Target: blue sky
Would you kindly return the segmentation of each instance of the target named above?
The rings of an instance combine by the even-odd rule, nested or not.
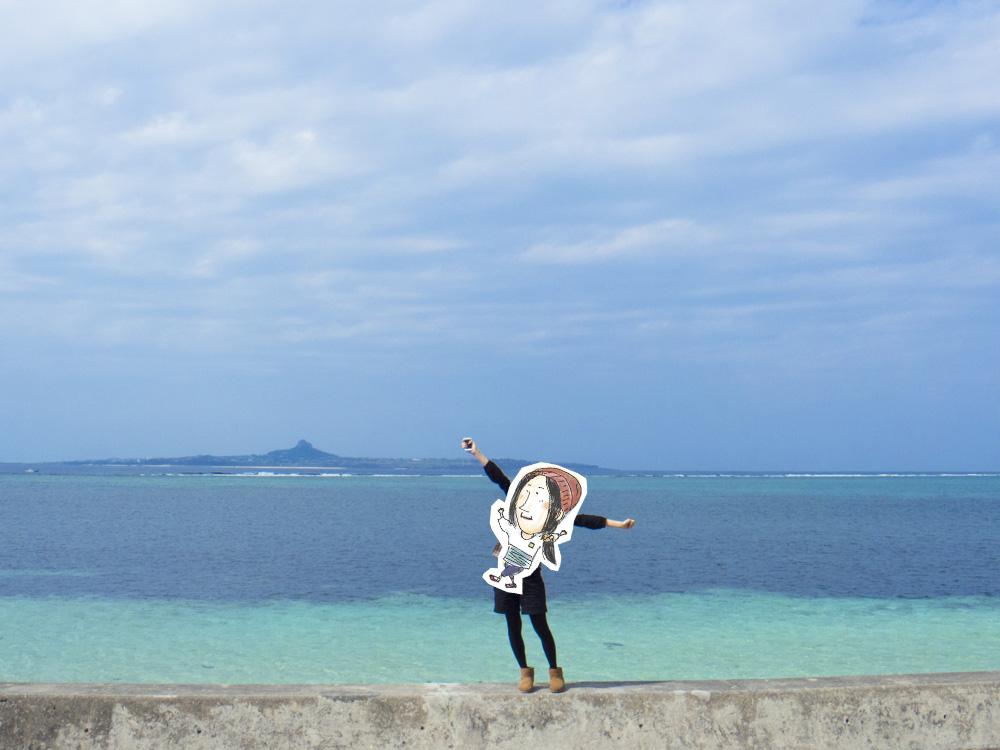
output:
[[[299,2],[207,0],[38,0],[0,7],[0,462],[264,452],[307,439],[323,450],[350,456],[458,456],[460,437],[472,434],[490,455],[640,469],[997,470],[1000,464],[1000,2],[863,1],[486,2],[482,0]]]

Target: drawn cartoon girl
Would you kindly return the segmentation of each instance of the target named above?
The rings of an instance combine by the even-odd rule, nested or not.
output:
[[[514,490],[508,494],[508,501],[498,500],[495,504],[491,525],[501,544],[500,557],[504,566],[485,572],[483,578],[497,588],[503,587],[522,594],[522,578],[533,573],[541,562],[556,571],[561,563],[557,544],[570,539],[574,518],[586,493],[586,479],[568,470],[549,464],[535,464],[522,470],[515,479]]]

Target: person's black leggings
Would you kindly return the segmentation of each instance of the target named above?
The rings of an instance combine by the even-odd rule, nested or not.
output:
[[[506,617],[510,644],[516,659],[521,668],[527,668],[525,645],[522,635],[522,622],[520,612],[507,612]],[[540,638],[544,652],[550,668],[557,668],[556,646],[554,638],[548,625],[545,613],[530,615],[532,626]]]

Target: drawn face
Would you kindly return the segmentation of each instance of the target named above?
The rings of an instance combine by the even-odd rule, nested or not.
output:
[[[523,533],[528,535],[540,533],[547,519],[550,502],[548,487],[544,476],[536,476],[527,482],[521,489],[517,497],[515,508],[516,522]]]

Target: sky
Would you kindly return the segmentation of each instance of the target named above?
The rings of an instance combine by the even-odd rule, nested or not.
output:
[[[460,439],[472,435],[487,455],[642,470],[996,471],[1000,457],[1000,0],[659,1],[315,0],[0,0],[0,462],[261,453],[306,441],[343,456],[461,457]]]

